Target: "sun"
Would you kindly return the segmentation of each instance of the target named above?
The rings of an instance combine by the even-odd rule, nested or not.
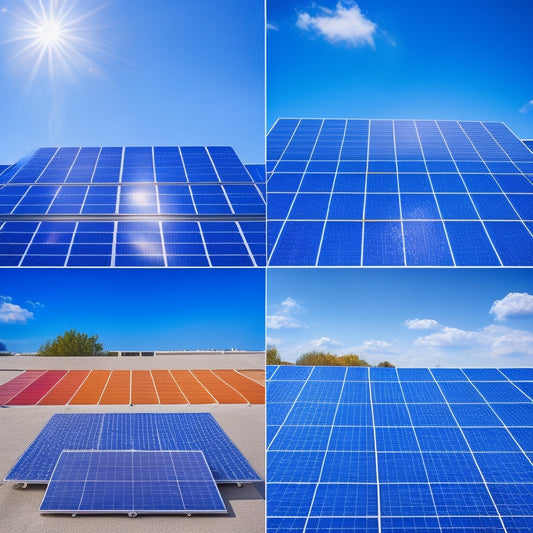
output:
[[[40,26],[36,27],[36,37],[40,42],[43,47],[48,48],[48,47],[61,46],[66,40],[66,33],[63,24],[53,19],[52,20],[46,21]]]
[[[12,56],[14,61],[29,72],[30,83],[45,69],[52,80],[65,73],[74,78],[76,71],[94,72],[94,56],[99,51],[92,37],[94,32],[94,26],[89,24],[94,15],[107,5],[97,0],[91,1],[91,11],[83,11],[89,3],[78,4],[77,0],[24,0],[18,5],[19,9],[10,13],[12,17],[12,38],[4,43],[15,43],[19,47]]]

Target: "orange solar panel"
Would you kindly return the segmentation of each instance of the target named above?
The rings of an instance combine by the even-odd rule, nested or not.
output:
[[[134,370],[132,374],[131,404],[158,404],[159,400],[150,371],[146,370]]]
[[[99,404],[104,405],[111,405],[130,404],[130,387],[131,379],[129,370],[115,370],[112,371],[106,386],[100,399]]]
[[[213,372],[231,386],[238,390],[247,400],[250,404],[261,404],[265,403],[265,387],[233,370],[214,370]]]
[[[39,403],[39,405],[62,405],[67,404],[70,399],[75,393],[88,375],[90,371],[84,370],[70,370],[62,380],[57,383]]]
[[[77,392],[70,401],[69,404],[74,405],[96,405],[98,402],[110,375],[112,371],[106,370],[93,370]]]
[[[255,381],[264,386],[265,384],[265,371],[263,370],[238,370],[238,372]]]
[[[210,370],[193,370],[192,372],[216,399],[218,403],[232,403],[236,404],[243,403],[248,403],[248,401],[239,393],[230,386],[225,383]]]
[[[63,370],[49,370],[39,377],[13,398],[7,403],[11,405],[35,405],[46,395],[50,388],[57,384],[68,371]]]
[[[187,400],[179,388],[177,384],[168,370],[152,370],[152,375],[158,392],[159,398],[161,404],[184,404],[188,403]]]
[[[29,370],[17,376],[6,383],[0,385],[0,404],[4,405],[41,376],[45,374],[45,371],[35,371]]]
[[[215,399],[189,370],[172,370],[171,373],[180,388],[190,404],[207,404],[218,403]]]

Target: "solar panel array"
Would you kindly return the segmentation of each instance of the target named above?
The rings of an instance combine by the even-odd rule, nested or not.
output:
[[[46,371],[38,370],[25,371],[12,379],[0,385],[0,405],[98,405],[159,404],[264,404],[264,386],[241,372],[229,369],[215,370],[181,370],[50,370]]]
[[[319,367],[281,366],[268,368],[267,395],[267,532],[275,533],[334,531],[389,532],[525,532],[533,529],[533,368],[490,369]]]
[[[493,122],[331,119],[279,119],[267,135],[268,211],[268,244],[269,266],[521,266],[533,264],[533,153],[502,123]]]
[[[0,181],[0,266],[15,266],[130,267],[265,266],[265,183],[260,168],[246,169],[231,147],[172,147],[78,148],[39,148],[33,155],[4,171]]]
[[[229,438],[210,413],[106,413],[104,414],[54,414],[49,421],[7,475],[4,480],[31,483],[48,483],[62,450],[199,450],[203,452],[216,483],[251,482],[260,481],[259,477],[239,450]]]
[[[523,140],[524,144],[533,152],[533,140]]]
[[[55,467],[40,508],[43,513],[126,513],[130,514],[153,513],[192,514],[197,513],[227,513],[225,505],[202,452],[198,451],[63,451]]]

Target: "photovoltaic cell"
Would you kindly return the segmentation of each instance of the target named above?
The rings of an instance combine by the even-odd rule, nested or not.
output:
[[[241,482],[254,482],[260,479],[239,450],[209,413],[107,413],[103,414],[54,414],[42,430],[6,476],[6,481],[17,481],[31,483],[48,483],[62,450],[171,450],[199,450],[203,452],[216,482],[220,483]]]
[[[533,183],[533,153],[502,123],[465,121],[326,119],[279,119],[267,135],[269,266],[527,266],[533,264]]]
[[[210,514],[227,512],[225,506],[202,451],[101,451],[63,451],[60,455],[50,480],[40,508],[41,513],[70,513],[74,514],[97,513],[126,513],[130,514],[147,513],[182,514],[204,513]]]
[[[264,167],[255,164],[249,171],[230,147],[172,147],[74,148],[40,148],[28,158],[5,170],[0,177],[0,266],[145,267],[264,266],[266,262],[265,193]]]
[[[527,531],[533,520],[533,451],[533,402],[519,387],[533,383],[531,369],[417,369],[278,366],[267,369],[267,425],[271,409],[277,422],[268,427],[267,458],[267,532],[389,531],[410,533],[414,531],[448,532]],[[284,418],[275,415],[280,404],[287,414]],[[281,403],[284,387],[292,393]],[[324,390],[333,391],[326,402]],[[306,389],[305,399],[298,393]]]

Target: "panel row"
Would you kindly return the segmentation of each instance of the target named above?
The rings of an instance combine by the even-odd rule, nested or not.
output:
[[[224,221],[202,222],[130,221],[37,222],[21,221],[0,223],[0,265],[5,266],[224,266],[263,266],[265,262],[265,222],[234,222]]]

